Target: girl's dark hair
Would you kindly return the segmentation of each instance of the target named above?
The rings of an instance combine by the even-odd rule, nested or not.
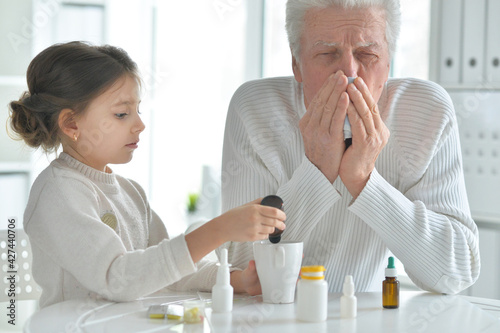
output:
[[[10,127],[28,146],[36,148],[41,147],[44,151],[49,152],[57,150],[61,142],[58,121],[59,113],[66,108],[73,110],[75,116],[80,115],[94,98],[98,96],[124,75],[129,75],[137,80],[138,84],[141,82],[136,63],[132,60],[124,50],[110,45],[95,46],[82,42],[72,42],[52,45],[37,55],[31,62],[27,71],[27,77],[28,91],[24,92],[20,99],[10,103]]]

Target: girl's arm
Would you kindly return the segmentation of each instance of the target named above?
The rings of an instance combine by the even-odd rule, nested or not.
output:
[[[274,228],[282,229],[286,228],[284,222],[286,216],[284,212],[276,208],[260,205],[261,199],[257,199],[245,205],[233,209],[220,216],[213,219],[185,236],[186,241],[192,260],[196,263],[206,255],[226,242],[231,241],[241,242],[248,241],[253,241],[265,239],[274,231]]]

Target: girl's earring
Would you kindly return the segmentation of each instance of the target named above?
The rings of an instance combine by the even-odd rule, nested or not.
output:
[[[77,134],[75,133],[74,132],[73,138],[74,142],[77,142],[78,138]]]

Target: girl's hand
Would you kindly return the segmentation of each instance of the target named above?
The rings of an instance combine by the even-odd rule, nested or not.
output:
[[[254,260],[250,260],[248,267],[242,271],[233,271],[231,274],[231,283],[236,293],[247,293],[253,296],[262,294],[260,282],[258,277]]]
[[[260,205],[262,198],[253,201],[245,205],[235,208],[216,218],[222,234],[224,235],[225,241],[235,241],[240,242],[262,240],[267,238],[269,234],[273,233],[275,228],[284,230],[285,226],[284,222],[286,218],[285,213],[279,209],[272,207]]]
[[[194,263],[196,263],[209,253],[226,242],[231,241],[235,241],[240,242],[262,240],[267,238],[277,228],[281,230],[285,230],[285,225],[283,222],[286,218],[285,213],[277,208],[260,205],[261,199],[256,199],[248,204],[235,208],[218,217],[215,218],[185,236],[186,243]]]

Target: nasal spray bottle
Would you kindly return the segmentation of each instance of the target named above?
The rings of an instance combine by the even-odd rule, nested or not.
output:
[[[384,308],[393,309],[399,307],[399,291],[400,287],[399,282],[397,279],[397,271],[394,264],[394,257],[389,257],[388,261],[388,265],[385,270],[385,274],[386,278],[383,282],[383,292],[382,290],[383,306]]]
[[[352,137],[351,126],[348,118],[346,114],[344,125],[344,141],[346,146],[346,150],[352,143]],[[355,78],[353,77],[348,77],[348,84],[350,84],[354,82]]]
[[[340,313],[341,318],[355,318],[357,315],[357,299],[354,295],[355,288],[354,287],[353,279],[352,275],[348,275],[345,277],[345,281],[343,285],[343,295],[340,301],[340,309],[341,315]]]
[[[216,284],[212,287],[212,310],[215,312],[228,312],[232,311],[233,303],[233,288],[230,284],[230,276],[228,260],[228,252],[225,248],[221,250],[221,255],[220,262],[217,274]]]

